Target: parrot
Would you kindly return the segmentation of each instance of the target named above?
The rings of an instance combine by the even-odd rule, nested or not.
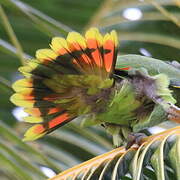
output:
[[[28,116],[23,121],[34,124],[24,134],[24,141],[32,141],[38,139],[75,119],[80,118],[82,127],[87,127],[96,125],[100,125],[104,127],[106,131],[112,135],[114,144],[119,145],[127,141],[130,134],[137,133],[143,129],[160,123],[160,121],[169,119],[178,122],[180,121],[180,109],[175,106],[176,100],[172,97],[172,92],[169,88],[170,82],[168,76],[162,73],[155,75],[149,75],[148,71],[144,67],[137,69],[130,66],[115,68],[118,52],[118,38],[117,34],[114,30],[103,35],[97,28],[91,28],[86,31],[84,36],[77,32],[69,32],[66,39],[62,37],[53,37],[49,48],[37,50],[35,58],[30,60],[23,66],[18,69],[23,74],[24,78],[16,81],[12,86],[15,92],[11,97],[11,100],[15,105],[23,107]]]

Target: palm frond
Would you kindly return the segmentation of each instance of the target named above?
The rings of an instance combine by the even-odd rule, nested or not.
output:
[[[5,28],[10,39],[16,48],[17,50],[17,54],[23,66],[25,64],[25,60],[23,55],[23,51],[22,47],[19,42],[13,30],[13,29],[10,24],[5,12],[4,11],[1,5],[0,6],[0,16],[4,25]]]
[[[11,93],[10,84],[18,74],[16,72],[19,65],[18,59],[18,48],[8,42],[4,28],[0,28],[1,37],[0,42],[1,59],[0,64],[0,86],[1,90],[0,119],[4,119],[0,124],[0,163],[4,165],[0,169],[0,179],[9,180],[22,180],[26,179],[39,180],[47,178],[41,167],[47,167],[55,173],[63,172],[53,179],[89,179],[102,179],[106,178],[129,180],[133,178],[150,179],[176,179],[180,178],[179,169],[180,155],[178,147],[179,145],[179,127],[167,131],[167,136],[164,134],[150,137],[140,148],[133,147],[126,151],[124,148],[118,148],[101,156],[97,156],[113,149],[111,139],[105,134],[103,129],[97,128],[81,129],[77,123],[72,123],[39,141],[25,144],[21,139],[21,135],[27,125],[23,123],[18,123],[12,115],[12,109],[14,108],[8,99]],[[113,28],[119,33],[120,47],[120,55],[127,54],[142,54],[140,49],[144,49],[149,52],[148,56],[152,56],[158,59],[167,60],[180,60],[179,48],[180,50],[179,28],[175,22],[180,16],[178,0],[157,0],[158,5],[163,8],[163,12],[157,9],[148,1],[127,0],[115,1],[105,0],[83,1],[79,0],[75,1],[47,1],[40,2],[20,0],[0,0],[0,3],[3,7],[8,17],[9,23],[16,34],[24,53],[22,58],[29,59],[33,57],[35,49],[44,47],[45,42],[49,41],[49,37],[66,35],[71,29],[81,30],[86,23],[90,26],[99,26],[103,32]],[[145,62],[147,59],[147,68],[154,73],[148,60],[153,60],[145,57],[127,55],[125,56],[119,56],[117,66],[130,64],[139,67],[139,59]],[[160,71],[166,73],[177,82],[179,82],[179,71],[164,62]],[[124,12],[130,8],[136,8],[142,13],[142,17],[134,21],[128,19],[124,16]],[[173,88],[175,97],[179,102],[180,96],[179,89]],[[89,23],[87,22],[99,5],[102,1],[101,7]],[[81,163],[95,156],[97,157],[82,164]],[[10,127],[4,124],[9,122]],[[4,25],[1,21],[0,26]]]
[[[143,178],[148,179],[156,179],[160,180],[171,179],[176,179],[180,178],[179,172],[180,152],[179,146],[180,140],[180,126],[176,127],[163,132],[143,139],[143,142],[140,147],[134,146],[127,150],[123,147],[117,148],[112,151],[99,156],[92,159],[72,168],[65,171],[53,178],[50,180],[71,179],[113,179],[111,180],[120,179],[128,179],[139,180]]]
[[[35,26],[36,27],[42,31],[40,32],[47,33],[47,35],[51,36],[55,35],[60,34],[66,35],[69,31],[71,31],[73,30],[69,27],[60,22],[59,22],[45,14],[38,10],[23,2],[19,0],[11,0],[5,1],[3,0],[2,3],[10,8],[14,8],[20,11],[31,21],[32,21]]]

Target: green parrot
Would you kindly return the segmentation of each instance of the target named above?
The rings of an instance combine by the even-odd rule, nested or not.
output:
[[[172,96],[172,91],[168,88],[170,83],[168,76],[162,73],[158,73],[154,75],[149,74],[146,67],[134,67],[130,65],[115,68],[117,58],[118,40],[116,32],[112,31],[103,36],[97,28],[91,28],[86,32],[84,37],[76,32],[70,32],[66,39],[59,37],[53,38],[50,45],[51,49],[41,49],[36,52],[36,59],[32,59],[24,66],[18,69],[26,78],[16,81],[13,85],[13,89],[17,92],[11,96],[11,100],[14,104],[24,107],[24,111],[30,114],[23,120],[34,124],[25,134],[24,140],[29,141],[37,139],[51,132],[69,122],[80,117],[82,120],[81,125],[85,127],[95,125],[102,125],[113,137],[114,144],[119,145],[128,141],[129,134],[136,133],[143,129],[157,124],[168,119],[178,122],[180,121],[180,109],[174,105],[176,101]]]

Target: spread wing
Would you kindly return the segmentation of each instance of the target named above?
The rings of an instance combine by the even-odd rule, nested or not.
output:
[[[113,72],[116,60],[117,52],[117,34],[113,31],[102,36],[96,28],[92,28],[85,33],[85,38],[76,32],[70,32],[66,39],[59,37],[53,38],[50,45],[51,49],[41,49],[36,52],[36,59],[30,60],[27,65],[19,68],[19,71],[26,77],[14,83],[13,87],[16,92],[11,98],[11,101],[16,105],[24,107],[29,116],[25,118],[25,121],[31,123],[37,123],[29,129],[25,134],[25,140],[35,140],[63,125],[80,115],[88,113],[95,109],[95,102],[99,103],[102,92],[106,92],[113,84],[113,80],[111,76]]]

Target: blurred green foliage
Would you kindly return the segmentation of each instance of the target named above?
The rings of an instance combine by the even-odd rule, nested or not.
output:
[[[129,54],[149,55],[154,58],[171,61],[173,60],[180,61],[180,10],[178,0],[156,0],[160,8],[164,12],[160,12],[153,4],[154,0],[86,0],[4,0],[0,0],[0,4],[3,8],[16,35],[26,55],[34,57],[36,49],[47,48],[53,36],[66,36],[68,31],[75,30],[81,32],[89,26],[95,26],[99,27],[101,31],[107,31],[114,29],[118,32],[120,43],[120,55]],[[36,180],[45,178],[39,168],[41,166],[51,167],[55,172],[59,172],[74,165],[112,149],[110,137],[105,134],[102,128],[81,129],[75,121],[46,137],[38,141],[27,144],[21,141],[21,136],[27,127],[25,123],[18,123],[12,113],[14,106],[9,100],[12,91],[9,87],[11,83],[21,76],[17,70],[21,64],[4,27],[1,19],[0,22],[0,123],[0,140],[0,164],[7,164],[0,168],[0,179],[23,180],[23,175],[28,179]],[[130,8],[139,8],[142,14],[141,18],[134,21],[127,19],[123,13]],[[180,93],[176,88],[176,98],[180,100]]]

